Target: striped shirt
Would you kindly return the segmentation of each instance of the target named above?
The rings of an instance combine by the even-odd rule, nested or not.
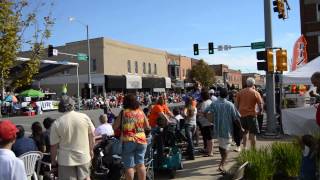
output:
[[[205,112],[211,112],[213,116],[214,124],[215,131],[214,131],[217,138],[230,138],[232,137],[233,127],[233,121],[240,117],[240,115],[233,104],[225,99],[221,98],[218,98],[218,100],[214,102],[207,108],[206,108]]]

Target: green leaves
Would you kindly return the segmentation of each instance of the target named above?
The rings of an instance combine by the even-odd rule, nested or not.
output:
[[[43,46],[46,40],[52,35],[50,30],[54,23],[51,13],[53,2],[41,0],[36,2],[24,0],[19,0],[15,1],[11,0],[4,0],[0,2],[0,74],[6,84],[0,84],[1,87],[5,86],[10,86],[14,89],[22,86],[31,84],[33,76],[38,73],[41,55],[43,51]],[[27,63],[26,67],[23,68],[23,71],[19,77],[11,76],[9,74],[11,69],[14,65],[17,56],[23,45],[29,45],[32,47],[30,53],[25,57],[31,59]],[[49,10],[44,11],[49,14],[44,17],[38,17],[40,13],[40,9],[47,9],[46,5],[48,5]],[[29,33],[26,37],[25,32]]]
[[[210,87],[214,82],[215,81],[215,77],[213,69],[203,60],[199,60],[199,62],[194,66],[193,66],[191,71],[190,72],[190,78],[196,81],[199,81],[202,85],[202,86],[206,87]]]
[[[270,146],[264,147],[257,150],[253,149],[246,151],[241,152],[241,153],[237,160],[238,164],[242,164],[247,161],[250,163],[245,173],[247,179],[254,179],[265,180],[272,179],[276,173],[280,173],[285,175],[289,177],[296,177],[299,175],[302,155],[300,146],[295,142],[275,142]]]

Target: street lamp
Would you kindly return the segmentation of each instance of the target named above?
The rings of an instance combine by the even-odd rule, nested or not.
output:
[[[77,22],[82,25],[86,28],[87,41],[88,55],[88,83],[89,93],[89,97],[91,100],[91,96],[92,92],[91,91],[92,87],[91,80],[91,72],[90,67],[91,69],[91,64],[90,47],[89,30],[89,28],[87,24],[85,24],[78,20],[74,17],[69,17],[69,21],[71,22],[73,21]]]

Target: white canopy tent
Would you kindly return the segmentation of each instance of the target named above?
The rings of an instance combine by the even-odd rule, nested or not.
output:
[[[320,71],[320,56],[319,56],[302,67],[296,70],[283,75],[283,79],[282,81],[284,85],[295,84],[299,84],[312,85],[310,78],[314,72]]]

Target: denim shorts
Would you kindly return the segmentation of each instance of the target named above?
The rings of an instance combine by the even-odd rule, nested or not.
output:
[[[144,164],[144,157],[146,152],[147,144],[140,144],[133,142],[125,142],[123,143],[122,156],[122,160],[126,169],[135,167],[135,166],[140,164]]]

